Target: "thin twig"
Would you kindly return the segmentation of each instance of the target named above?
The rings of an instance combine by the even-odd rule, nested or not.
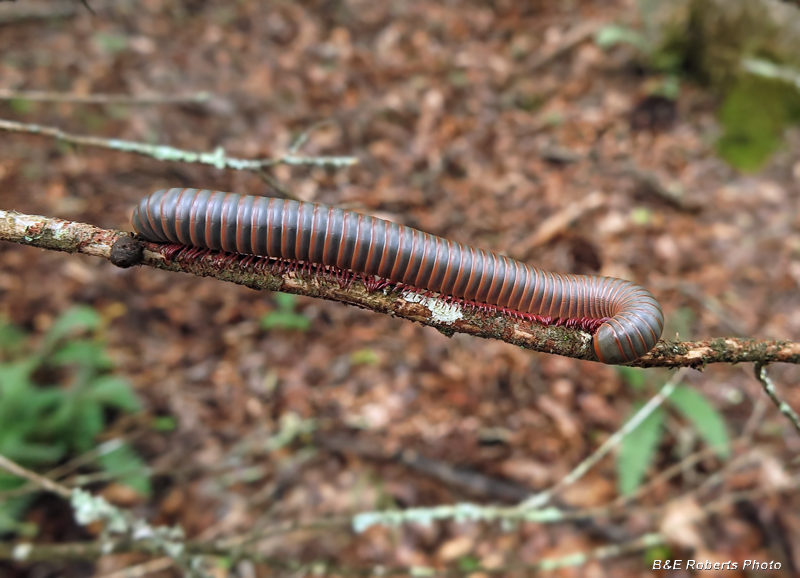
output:
[[[0,454],[0,468],[12,474],[29,481],[44,489],[69,499],[72,494],[70,489],[23,467],[19,465]]]
[[[680,462],[669,468],[638,489],[634,494],[620,497],[607,505],[579,510],[564,512],[559,521],[569,521],[604,518],[622,513],[623,508],[626,515],[633,514],[652,517],[660,514],[666,509],[664,505],[646,508],[630,509],[630,504],[658,485],[665,482],[700,460],[717,453],[716,448],[706,448],[686,457]],[[721,481],[735,473],[737,466],[741,463],[737,458],[724,465],[723,471],[712,474],[699,486],[691,489],[677,497],[676,500],[693,499],[706,490],[710,485]],[[732,444],[733,447],[746,446],[750,440],[745,436],[737,438]],[[764,450],[756,446],[749,451],[747,456],[755,455]]]
[[[94,462],[101,457],[116,451],[123,446],[143,433],[143,430],[136,433],[138,434],[115,438],[105,441],[94,448],[84,453],[48,472],[45,476],[51,479],[59,479],[71,473],[84,466]]]
[[[298,201],[300,200],[279,181],[266,170],[259,168],[254,171],[269,187],[285,198],[292,200]]]
[[[332,119],[326,119],[313,124],[300,134],[289,147],[290,154],[296,154],[308,140],[313,132],[323,127],[333,124]]]
[[[49,102],[83,104],[110,104],[133,105],[170,104],[195,103],[207,102],[211,97],[210,93],[204,91],[188,94],[179,95],[159,94],[132,95],[118,94],[82,94],[41,91],[16,91],[8,89],[0,89],[0,100],[23,100],[35,102]]]
[[[601,560],[615,558],[665,544],[665,538],[659,533],[650,533],[630,541],[619,544],[614,544],[597,548],[584,553],[577,553],[558,558],[545,559],[534,565],[532,569],[541,570],[551,570],[562,568],[580,566],[591,560]]]
[[[661,472],[655,477],[639,487],[632,494],[622,495],[615,500],[607,507],[609,511],[620,509],[639,499],[658,486],[667,482],[672,478],[685,471],[689,468],[707,458],[716,455],[718,451],[717,447],[709,446],[692,453],[684,458],[679,462]],[[735,448],[749,441],[746,437],[740,437],[732,442],[731,447]]]
[[[189,151],[165,145],[153,145],[139,142],[71,134],[54,127],[11,121],[0,118],[0,129],[12,132],[46,135],[65,142],[78,145],[91,146],[126,152],[131,152],[163,161],[171,161],[210,165],[220,169],[247,170],[255,170],[280,165],[303,166],[301,165],[344,167],[356,164],[359,159],[349,156],[300,156],[292,154],[286,154],[276,158],[250,160],[228,157],[221,146],[211,152]]]
[[[753,463],[758,463],[762,461],[764,453],[763,448],[757,446],[751,448],[746,452],[736,457],[725,464],[723,468],[710,475],[698,486],[684,495],[694,497],[699,496],[706,492],[713,487],[723,482],[734,474],[740,471],[744,467]]]
[[[100,457],[116,450],[125,443],[125,439],[115,438],[107,441],[46,473],[44,477],[51,480],[56,480],[87,464],[91,463]],[[0,492],[0,500],[4,500],[26,494],[35,491],[39,488],[39,484],[29,482],[21,487]],[[104,471],[99,473],[105,474],[106,478],[115,479],[132,472],[121,473]],[[73,487],[76,485],[74,480],[67,480],[63,485],[66,487]],[[141,471],[140,467],[135,471]]]
[[[538,509],[548,502],[556,493],[579,479],[618,445],[622,442],[625,437],[632,432],[669,397],[683,378],[685,370],[681,369],[660,389],[658,393],[639,409],[635,415],[610,437],[594,452],[569,473],[550,488],[531,497],[521,503],[519,507],[523,509]]]
[[[792,424],[797,432],[800,434],[800,418],[793,408],[780,398],[774,384],[767,374],[766,369],[766,363],[760,361],[755,363],[754,371],[756,379],[760,382],[763,388],[769,397],[778,409]]]
[[[154,527],[109,503],[102,497],[93,495],[80,489],[71,490],[60,484],[27,469],[0,454],[0,468],[6,471],[36,484],[43,489],[54,493],[70,500],[75,520],[82,525],[88,525],[95,522],[103,522],[105,536],[100,545],[100,552],[108,553],[112,550],[114,542],[108,540],[108,536],[114,534],[122,537],[122,542],[139,541],[147,541],[151,552],[165,554],[184,568],[187,562],[183,546],[185,539],[183,529],[164,526]],[[10,553],[14,559],[28,559],[30,552],[30,545],[20,550],[19,545]]]
[[[151,468],[142,466],[122,469],[115,471],[102,470],[86,474],[78,474],[65,479],[63,483],[70,488],[83,487],[100,482],[105,482],[122,479],[126,477],[135,475],[139,476],[152,477],[155,473]]]

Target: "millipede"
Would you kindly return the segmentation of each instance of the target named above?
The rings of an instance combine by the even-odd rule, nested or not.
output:
[[[545,324],[582,328],[592,333],[595,356],[605,364],[629,363],[645,355],[658,342],[665,323],[660,305],[649,291],[629,281],[609,277],[551,273],[501,255],[464,245],[386,220],[319,204],[198,189],[175,188],[158,191],[142,199],[132,215],[134,231],[144,240],[276,260],[309,270],[324,267],[338,275],[365,275],[370,289],[389,286],[438,294],[444,299]]]

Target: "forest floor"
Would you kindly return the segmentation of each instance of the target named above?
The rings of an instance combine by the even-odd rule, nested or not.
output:
[[[148,0],[55,20],[39,19],[0,25],[0,88],[88,93],[212,93],[207,104],[131,106],[0,102],[0,118],[55,126],[73,133],[157,143],[248,158],[279,156],[301,132],[324,120],[301,150],[306,155],[354,155],[360,163],[341,169],[278,166],[271,174],[299,199],[358,210],[556,271],[624,277],[647,287],[661,301],[667,320],[665,336],[691,340],[726,335],[798,340],[800,328],[800,132],[788,131],[786,144],[758,174],[740,175],[715,155],[717,96],[687,81],[682,84],[673,121],[632,128],[632,112],[659,79],[641,72],[630,48],[600,49],[590,34],[604,23],[636,21],[633,0],[565,2],[441,2]],[[709,454],[615,514],[555,524],[416,523],[355,533],[348,521],[357,512],[468,502],[511,505],[556,483],[614,433],[671,375],[667,371],[621,372],[610,366],[525,351],[506,343],[442,334],[429,328],[335,303],[303,298],[288,301],[227,283],[148,269],[123,270],[96,259],[5,244],[0,246],[0,315],[37,335],[74,303],[89,304],[101,313],[116,374],[130,379],[145,408],[143,416],[114,421],[106,438],[126,434],[153,471],[153,494],[146,499],[115,483],[91,488],[156,524],[180,524],[191,540],[214,541],[263,529],[256,549],[274,563],[235,567],[238,576],[292,575],[278,561],[328,563],[334,576],[383,566],[400,570],[426,566],[527,575],[519,567],[661,532],[669,545],[558,570],[556,576],[655,576],[648,558],[780,561],[784,569],[761,575],[790,576],[800,571],[800,494],[780,489],[790,477],[800,438],[767,401],[749,366],[713,366],[688,373],[685,383],[703,394],[724,417],[731,439],[742,439],[728,462]],[[0,134],[0,207],[130,230],[130,213],[141,197],[163,187],[193,187],[276,196],[257,174],[170,162],[96,148],[63,146],[44,136]],[[553,504],[569,512],[602,507],[618,498],[616,461],[611,455],[555,497]],[[648,480],[706,446],[689,422],[671,409]],[[95,564],[0,565],[3,577],[100,575],[149,558],[138,553],[103,557]],[[44,543],[92,539],[92,532],[75,528],[64,506],[44,498],[30,511]],[[786,401],[800,409],[797,367],[769,368]],[[308,320],[307,329],[263,328],[261,318],[288,308]],[[742,490],[764,490],[767,495],[703,511],[709,502]],[[174,431],[153,431],[148,417],[174,416]],[[677,203],[660,189],[683,191]]]

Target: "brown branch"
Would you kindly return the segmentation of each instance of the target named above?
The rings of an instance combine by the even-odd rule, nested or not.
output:
[[[694,342],[660,341],[650,353],[629,365],[637,367],[689,367],[700,369],[711,363],[727,363],[760,362],[765,363],[780,362],[800,364],[800,343],[782,340],[762,340],[726,337]]]
[[[459,333],[504,341],[530,350],[597,362],[590,334],[578,330],[555,326],[542,326],[497,313],[478,312],[437,299],[395,291],[369,291],[359,279],[344,287],[322,276],[299,273],[275,274],[241,262],[224,262],[211,256],[193,260],[167,259],[156,243],[142,242],[143,254],[135,259],[139,264],[174,272],[184,272],[203,277],[211,277],[256,289],[278,291],[332,300],[417,322],[432,327],[449,336]],[[628,365],[640,367],[691,367],[699,369],[710,363],[773,362],[800,363],[800,343],[732,338],[719,338],[713,340],[694,342],[660,341],[649,354]],[[0,240],[52,250],[83,254],[110,259],[112,246],[118,241],[131,240],[128,233],[98,228],[91,225],[59,219],[0,210]]]

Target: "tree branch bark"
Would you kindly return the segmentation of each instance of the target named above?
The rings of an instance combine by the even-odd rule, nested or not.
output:
[[[345,287],[323,275],[301,272],[275,273],[238,260],[224,260],[212,254],[198,259],[168,259],[162,251],[163,245],[141,241],[143,250],[139,264],[172,272],[184,272],[203,277],[211,277],[256,289],[278,291],[336,301],[432,326],[447,336],[459,333],[504,341],[530,350],[597,362],[590,334],[579,330],[553,326],[542,326],[497,313],[476,311],[417,293],[393,290],[369,291],[360,278]],[[800,363],[800,344],[795,342],[728,338],[692,342],[662,341],[647,355],[628,365],[636,367],[690,367],[700,369],[709,363],[774,362]],[[59,219],[0,210],[0,240],[51,250],[84,254],[111,260],[114,243],[130,242],[130,233],[103,229],[87,224]]]

